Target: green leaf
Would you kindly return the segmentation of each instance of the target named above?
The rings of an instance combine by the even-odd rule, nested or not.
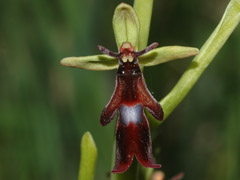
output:
[[[68,57],[61,60],[60,64],[64,66],[78,68],[90,70],[100,71],[103,70],[109,70],[116,69],[118,66],[118,61],[116,58],[110,57],[106,55],[94,55],[92,56],[74,57]]]
[[[167,62],[172,60],[184,58],[196,55],[200,52],[199,51],[197,48],[190,47],[176,46],[164,46],[166,47],[162,47],[155,49],[144,55],[139,57],[139,64],[143,65],[144,66],[152,66]]]
[[[165,115],[164,119],[166,119],[177,106],[184,98],[189,92],[204,71],[212,61],[213,59],[225,43],[233,31],[239,23],[240,19],[240,0],[231,0],[227,7],[223,16],[219,24],[205,43],[200,50],[199,55],[195,57],[178,82],[168,95],[161,100],[160,103],[162,106],[164,111],[164,115]]]
[[[134,10],[130,5],[123,3],[121,3],[116,7],[113,18],[113,26],[115,37],[115,39],[119,50],[123,42],[130,42],[133,46],[136,51],[138,48],[139,28],[139,23],[138,18]]]
[[[97,157],[97,149],[94,141],[90,133],[91,132],[86,132],[83,136],[81,142],[81,159],[80,163],[79,176],[78,180],[94,180],[95,166],[96,161]]]

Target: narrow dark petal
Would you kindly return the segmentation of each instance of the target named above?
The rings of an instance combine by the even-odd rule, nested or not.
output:
[[[152,149],[152,143],[151,138],[149,125],[146,117],[143,111],[142,113],[142,120],[141,122],[137,124],[137,127],[135,131],[135,143],[136,141],[135,154],[137,159],[144,167],[155,168],[160,168],[161,166],[160,164],[156,164],[153,158]]]
[[[140,51],[136,52],[135,53],[136,58],[137,57],[142,55],[152,50],[153,49],[155,49],[158,45],[158,43],[154,42],[156,43],[153,43],[144,49]]]
[[[99,45],[98,48],[101,52],[110,56],[113,57],[119,58],[120,56],[120,54],[118,53],[113,52],[104,47]]]

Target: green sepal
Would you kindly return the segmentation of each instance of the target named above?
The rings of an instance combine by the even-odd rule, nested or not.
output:
[[[118,62],[116,58],[110,57],[106,55],[94,55],[92,56],[74,57],[67,57],[61,60],[60,64],[64,66],[77,68],[91,70],[98,71],[105,70],[109,70],[116,69],[118,66]]]
[[[158,48],[157,48],[144,55],[139,57],[139,64],[143,66],[152,66],[156,65],[170,61],[178,59],[180,59],[196,55],[200,52],[199,51],[197,48],[180,46],[166,46]]]
[[[113,27],[115,38],[117,45],[117,46],[119,50],[123,42],[130,42],[133,46],[136,51],[138,48],[139,28],[139,21],[135,11],[134,10],[130,5],[123,3],[121,3],[116,7],[113,18]]]

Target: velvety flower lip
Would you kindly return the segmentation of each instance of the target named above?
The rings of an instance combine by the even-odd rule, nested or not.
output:
[[[114,173],[121,173],[127,170],[131,166],[134,154],[137,159],[143,166],[153,168],[160,168],[161,164],[156,164],[153,158],[152,149],[152,144],[149,125],[148,121],[144,112],[144,107],[158,120],[163,120],[163,111],[159,103],[156,101],[147,88],[141,71],[138,64],[138,57],[155,48],[159,44],[153,43],[145,49],[135,53],[131,44],[127,42],[122,45],[120,49],[120,53],[114,53],[103,47],[99,46],[100,51],[110,56],[119,57],[119,67],[117,73],[115,90],[109,102],[103,110],[100,119],[101,126],[104,126],[111,122],[118,111],[118,117],[116,129],[116,157],[115,166],[112,171]]]

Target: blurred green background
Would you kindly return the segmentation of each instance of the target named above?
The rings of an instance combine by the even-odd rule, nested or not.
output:
[[[116,51],[111,21],[114,9],[121,1],[117,0],[54,0],[50,1],[46,0],[0,0],[0,180],[76,180],[78,175],[78,169],[80,154],[80,139],[85,131],[91,131],[99,151],[95,180],[105,180],[111,169],[111,161],[114,135],[115,121],[104,128],[100,126],[99,117],[101,111],[108,101],[114,88],[115,78],[115,71],[95,72],[64,67],[59,64],[60,59],[69,56],[80,56],[98,54],[97,45],[102,45],[112,50]],[[165,122],[155,131],[153,143],[155,156],[158,162],[164,165],[162,169],[169,178],[179,172],[185,172],[185,180],[235,180],[240,179],[240,37],[239,26],[212,63],[186,98]],[[218,23],[229,0],[156,0],[154,4],[152,22],[149,42],[159,42],[160,46],[171,45],[177,45],[192,46],[200,48]],[[144,73],[149,89],[157,99],[163,98],[171,89],[184,71],[191,58],[144,69]],[[123,1],[130,4],[134,1]]]

